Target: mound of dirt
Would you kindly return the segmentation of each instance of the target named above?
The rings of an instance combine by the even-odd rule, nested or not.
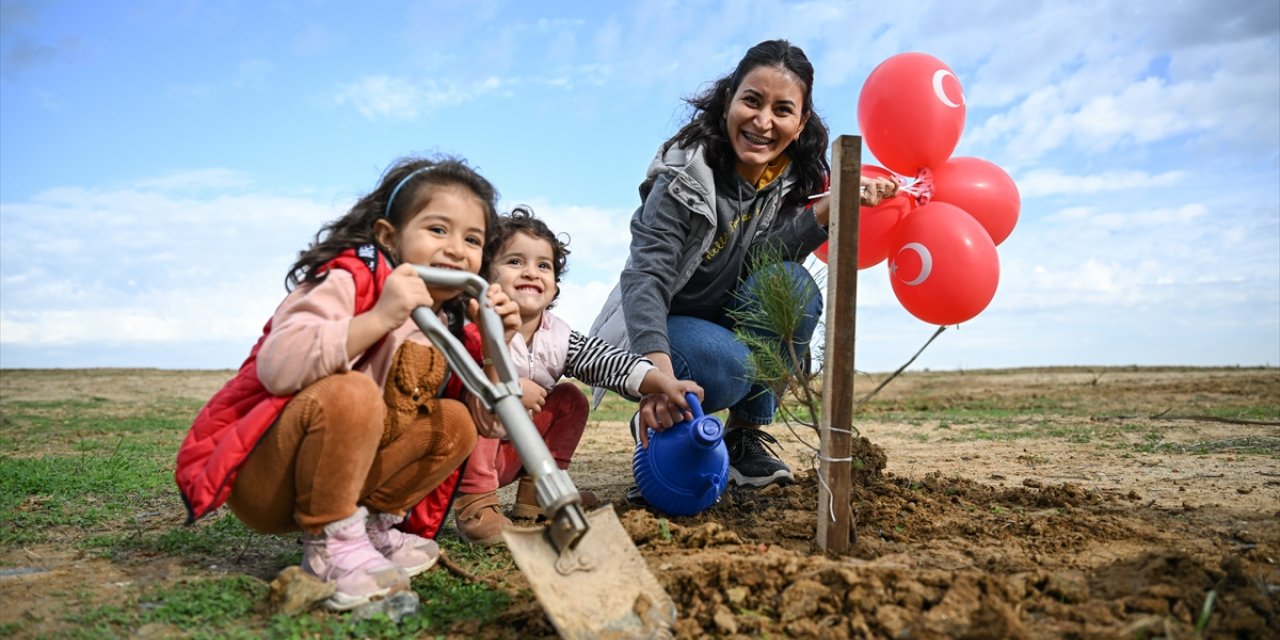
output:
[[[666,519],[639,506],[619,505],[623,523],[656,575],[681,608],[677,636],[747,637],[776,636],[815,638],[884,637],[888,638],[1195,637],[1202,612],[1208,611],[1208,637],[1269,638],[1280,625],[1276,588],[1280,578],[1274,560],[1280,556],[1280,528],[1264,522],[1244,539],[1225,529],[1217,540],[1190,540],[1178,532],[1221,517],[1211,509],[1170,511],[1143,507],[1135,494],[1093,490],[1070,484],[1000,488],[931,472],[918,481],[892,475],[855,487],[856,541],[848,556],[830,557],[815,550],[817,474],[804,471],[793,485],[756,491],[729,488],[717,505],[694,517]],[[540,636],[551,629],[538,610],[524,607],[505,623]]]

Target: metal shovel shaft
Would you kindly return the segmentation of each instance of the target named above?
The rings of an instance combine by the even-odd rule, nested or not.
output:
[[[470,273],[415,265],[418,275],[429,284],[466,291],[480,302],[479,326],[500,379],[497,383],[491,381],[458,340],[451,334],[433,311],[423,306],[412,311],[412,318],[425,335],[442,351],[451,368],[488,409],[495,412],[507,429],[509,437],[525,470],[534,480],[538,502],[551,523],[547,533],[558,553],[573,548],[590,527],[581,506],[580,494],[567,473],[559,468],[520,400],[521,392],[517,372],[506,345],[501,321],[484,295],[488,285],[481,277]]]
[[[503,423],[526,471],[534,478],[538,502],[549,519],[551,526],[523,529],[512,525],[503,530],[502,537],[560,635],[568,640],[602,640],[644,638],[669,638],[677,615],[676,605],[654,577],[610,505],[596,510],[588,518],[581,506],[581,495],[566,472],[559,468],[520,400],[519,380],[504,339],[501,322],[485,296],[486,282],[473,274],[415,266],[420,276],[430,284],[464,290],[480,301],[479,326],[501,380],[493,383],[431,309],[419,308],[411,314],[416,323],[443,353],[453,370],[467,386]]]

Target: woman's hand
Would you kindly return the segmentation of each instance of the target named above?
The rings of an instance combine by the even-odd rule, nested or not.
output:
[[[898,183],[891,179],[882,177],[870,178],[863,176],[861,181],[860,193],[862,206],[874,207],[880,204],[883,200],[893,197],[898,191]]]
[[[871,178],[862,176],[860,187],[860,206],[874,207],[879,205],[883,200],[895,196],[899,186],[897,182],[888,178]],[[814,215],[819,225],[825,227],[829,225],[830,217],[830,197],[828,193],[816,198],[813,207]]]

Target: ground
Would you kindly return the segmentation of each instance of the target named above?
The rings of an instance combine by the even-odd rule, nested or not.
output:
[[[1216,414],[1227,407],[1280,405],[1280,377],[1275,370],[1051,370],[913,373],[894,380],[875,397],[880,412],[859,417],[860,435],[881,448],[887,461],[880,479],[855,489],[856,542],[844,558],[822,555],[815,544],[817,482],[808,432],[775,428],[786,460],[801,474],[796,485],[762,491],[729,490],[718,505],[695,517],[673,519],[664,538],[652,513],[626,505],[624,494],[630,479],[615,462],[631,448],[622,429],[589,431],[574,478],[618,504],[625,527],[681,608],[680,635],[929,638],[1193,637],[1209,592],[1214,592],[1211,615],[1202,630],[1215,637],[1273,637],[1280,624],[1280,425],[1217,421]],[[941,420],[928,417],[966,403],[985,408],[978,417]],[[858,381],[860,395],[875,387],[871,378]]]
[[[1280,370],[1266,369],[1116,368],[1061,368],[957,372],[914,372],[898,377],[861,408],[854,425],[874,453],[853,489],[854,539],[847,555],[823,554],[816,545],[817,480],[810,443],[818,439],[803,428],[774,427],[784,457],[798,473],[796,484],[760,490],[729,489],[717,504],[697,516],[669,519],[626,502],[632,443],[619,419],[592,422],[570,469],[575,482],[612,502],[648,566],[678,605],[677,637],[1104,638],[1275,638],[1280,619]],[[37,618],[58,593],[90,589],[100,601],[140,584],[162,583],[228,567],[191,566],[175,556],[111,563],[55,543],[3,551],[0,567],[37,566],[46,571],[37,579],[14,575],[0,576],[0,596],[19,605],[0,614],[0,623]],[[454,636],[534,637],[555,635],[520,573],[509,564],[471,566],[466,578],[512,593],[511,604],[488,624],[455,624]],[[120,381],[95,393],[206,393],[212,380],[174,377],[160,390],[154,378],[137,390]],[[182,506],[166,504],[152,512],[150,526],[177,526]],[[854,397],[863,397],[883,376],[860,377]],[[232,571],[264,572],[250,560],[228,559]]]

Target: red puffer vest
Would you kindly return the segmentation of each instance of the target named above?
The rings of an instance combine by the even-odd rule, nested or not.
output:
[[[188,525],[223,505],[232,490],[239,468],[264,434],[275,422],[293,395],[274,396],[264,388],[257,375],[256,356],[272,327],[269,319],[259,339],[235,376],[216,393],[198,414],[178,451],[175,478],[188,513]],[[384,256],[371,245],[364,245],[354,249],[348,249],[322,267],[322,271],[335,268],[351,272],[356,285],[355,314],[364,313],[373,307],[380,296],[383,284],[391,269]],[[445,519],[461,474],[456,471],[413,509],[420,534],[434,537]]]

